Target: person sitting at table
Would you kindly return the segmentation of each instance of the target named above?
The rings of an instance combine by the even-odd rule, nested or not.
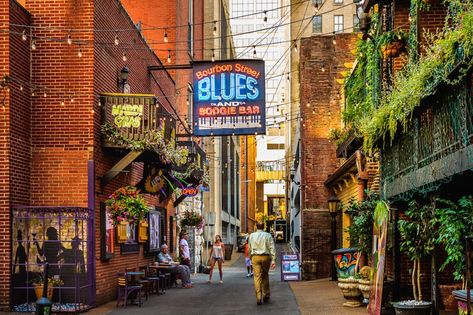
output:
[[[168,269],[170,273],[179,274],[181,278],[183,288],[191,288],[192,286],[190,275],[191,274],[190,269],[187,265],[179,265],[176,261],[175,263],[170,255],[169,255],[168,251],[168,247],[165,243],[160,247],[160,251],[157,257],[158,263],[163,264],[169,264],[176,265],[174,266],[176,267]]]

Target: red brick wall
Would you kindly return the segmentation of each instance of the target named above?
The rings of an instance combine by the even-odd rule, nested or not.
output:
[[[357,35],[349,34],[337,35],[335,45],[332,36],[316,36],[301,39],[300,65],[301,69],[300,88],[300,110],[302,119],[300,123],[301,137],[301,164],[302,209],[316,209],[321,211],[316,212],[312,210],[303,212],[302,223],[302,261],[318,260],[317,278],[329,276],[331,263],[330,246],[326,241],[330,239],[330,217],[327,210],[327,203],[330,193],[323,183],[341,164],[336,157],[336,146],[328,140],[328,135],[331,128],[339,128],[341,123],[341,84],[336,81],[344,77],[339,72],[348,70],[343,65],[347,62],[352,62],[354,58],[350,51],[354,49]],[[314,235],[321,235],[320,242],[314,244]],[[317,251],[312,249],[318,247]]]
[[[169,109],[171,104],[174,106],[175,98],[173,98],[175,87],[173,80],[166,71],[153,71],[157,81],[156,83],[147,70],[147,66],[162,64],[152,51],[148,50],[144,40],[138,32],[128,31],[119,33],[121,45],[115,46],[106,46],[99,43],[114,41],[115,33],[101,32],[96,34],[96,43],[94,51],[94,87],[95,103],[97,103],[99,93],[109,92],[118,92],[117,80],[121,69],[126,65],[130,71],[128,82],[130,84],[132,93],[148,93],[155,94],[160,102]],[[116,272],[146,264],[154,257],[145,255],[141,245],[139,254],[120,255],[118,245],[115,246],[115,257],[107,262],[100,262],[99,234],[100,216],[97,210],[96,215],[96,259],[97,289],[97,303],[103,303],[116,298]],[[117,1],[96,1],[94,20],[94,29],[131,29],[134,23]],[[95,163],[97,179],[104,175],[121,157],[115,157],[102,149],[100,128],[101,122],[98,108],[94,120],[94,147],[93,156]],[[133,163],[129,173],[122,173],[106,186],[103,191],[97,193],[96,208],[116,189],[127,184],[136,184],[142,177],[142,163]],[[158,205],[167,209],[167,223],[169,223],[169,216],[175,215],[175,210],[172,205],[172,200],[166,200],[163,204],[159,204],[157,197],[146,196],[146,200],[149,205]],[[127,62],[121,60],[124,50],[127,54]],[[96,179],[96,191],[100,191],[100,181]],[[167,237],[169,243],[169,224],[167,224]],[[165,96],[170,96],[167,100]]]
[[[8,307],[9,295],[10,268],[11,258],[11,244],[10,219],[9,172],[10,167],[9,162],[9,153],[10,145],[8,136],[9,136],[10,117],[9,113],[11,106],[9,93],[3,89],[1,91],[1,105],[0,109],[2,114],[0,116],[0,160],[1,164],[0,171],[0,243],[0,308]],[[9,0],[0,0],[0,60],[0,76],[4,74],[8,75],[10,71],[9,56],[9,42],[8,25],[10,21],[9,10]]]

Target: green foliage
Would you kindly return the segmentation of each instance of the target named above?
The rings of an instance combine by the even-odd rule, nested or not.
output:
[[[380,106],[372,115],[361,115],[357,117],[360,131],[364,138],[365,149],[370,150],[374,147],[377,140],[388,136],[393,140],[401,125],[405,131],[409,126],[414,109],[420,105],[422,99],[435,93],[437,87],[440,83],[455,84],[464,78],[465,74],[473,65],[473,24],[473,2],[469,0],[459,4],[462,10],[461,14],[455,16],[455,27],[447,27],[437,36],[430,36],[433,40],[424,47],[425,53],[416,61],[413,57],[402,71],[398,71],[393,81],[392,91],[381,97]],[[456,65],[462,62],[465,66],[454,81],[447,77]],[[456,0],[447,0],[450,4],[459,2]]]
[[[403,220],[399,220],[398,225],[401,238],[400,248],[412,261],[421,259],[431,254],[435,248],[435,240],[437,235],[434,228],[435,223],[434,210],[432,205],[421,205],[414,200],[409,203],[408,208],[405,213],[408,219]]]
[[[371,249],[373,238],[373,223],[374,211],[379,200],[379,196],[373,192],[367,191],[367,195],[364,201],[353,201],[346,210],[346,212],[351,218],[351,223],[347,230],[349,234],[350,245],[358,249],[362,253],[368,254],[371,253]]]
[[[202,224],[203,220],[202,216],[196,212],[192,211],[188,211],[186,210],[183,214],[180,222],[181,224],[181,226],[190,226],[188,227],[194,226],[198,226]]]
[[[341,144],[346,140],[347,140],[350,134],[350,130],[349,129],[345,129],[333,128],[331,129],[330,129],[328,137],[329,141],[335,143],[337,146]]]
[[[118,225],[121,221],[126,221],[131,224],[133,224],[141,221],[149,211],[144,198],[136,188],[132,186],[125,186],[127,187],[122,187],[117,190],[107,199],[105,203],[109,210],[113,224]]]
[[[442,244],[447,254],[446,259],[439,269],[442,270],[450,263],[454,268],[454,280],[463,280],[466,269],[465,246],[465,236],[473,235],[473,195],[463,197],[456,202],[442,199],[437,199],[437,203],[436,216],[435,220],[438,227],[438,236],[436,239],[436,244]]]
[[[131,139],[125,136],[114,126],[106,122],[102,127],[102,133],[107,141],[134,151],[153,150],[159,153],[162,162],[166,164],[174,163],[179,166],[186,164],[188,153],[188,149],[183,147],[176,147],[172,141],[166,143],[163,136],[162,130],[149,130],[147,136],[142,139],[137,140]]]

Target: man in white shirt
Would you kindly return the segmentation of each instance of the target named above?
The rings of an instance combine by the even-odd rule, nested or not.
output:
[[[183,265],[187,265],[190,269],[191,267],[190,253],[189,246],[187,240],[189,236],[187,232],[186,231],[182,231],[181,233],[179,245],[179,253],[181,260],[181,264]]]
[[[266,303],[268,302],[270,297],[269,274],[269,268],[274,269],[276,257],[275,245],[271,234],[263,231],[264,223],[257,222],[257,231],[253,233],[249,236],[249,252],[253,265],[255,292],[257,301],[257,305],[261,305],[262,301]]]

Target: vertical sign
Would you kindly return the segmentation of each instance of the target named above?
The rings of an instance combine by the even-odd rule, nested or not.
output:
[[[373,238],[372,261],[374,274],[374,278],[372,281],[372,290],[370,296],[368,308],[368,314],[373,315],[381,314],[381,308],[383,287],[385,256],[389,213],[389,209],[387,205],[384,201],[377,202],[374,215]]]
[[[297,253],[282,253],[281,264],[281,281],[299,281],[300,279],[300,267],[299,254]]]
[[[193,67],[194,95],[193,99],[194,135],[199,136],[264,134],[266,130],[265,121],[266,116],[265,109],[265,87],[264,60],[232,60],[230,61],[208,62],[196,62]]]

